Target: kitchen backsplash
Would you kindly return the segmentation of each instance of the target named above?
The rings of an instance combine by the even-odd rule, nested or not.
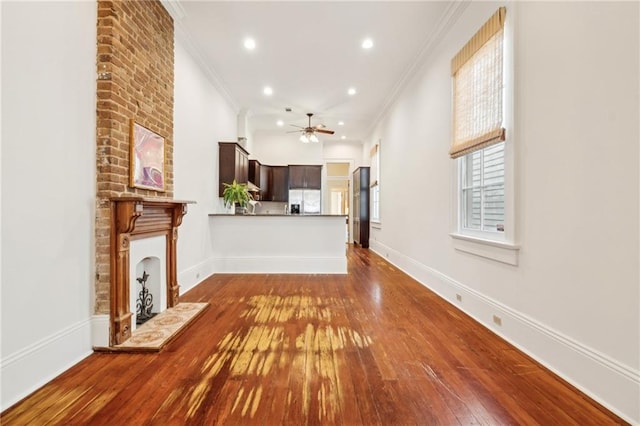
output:
[[[258,214],[285,214],[285,206],[288,206],[288,203],[283,202],[261,201],[258,205],[257,203],[255,213]]]

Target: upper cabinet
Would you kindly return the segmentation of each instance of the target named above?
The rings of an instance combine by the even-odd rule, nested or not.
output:
[[[260,171],[259,173],[260,177],[260,181],[259,188],[260,186],[260,191],[259,195],[261,200],[270,200],[270,192],[272,184],[271,183],[271,167],[266,165],[260,165]]]
[[[289,188],[294,189],[321,189],[321,179],[322,165],[289,165]]]
[[[270,194],[271,168],[270,166],[261,164],[258,160],[249,160],[249,181],[260,188],[259,195],[253,195],[258,200],[269,200]]]
[[[249,153],[237,143],[233,142],[219,142],[219,197],[223,196],[224,187],[223,183],[231,183],[234,179],[239,183],[247,183],[249,179]]]
[[[269,196],[265,201],[271,201],[288,202],[289,176],[289,167],[285,166],[270,166],[270,169]]]
[[[289,189],[321,189],[322,171],[322,165],[301,165],[279,166],[263,165],[257,160],[249,160],[249,153],[236,142],[219,142],[219,196],[223,197],[224,183],[231,183],[234,179],[239,183],[251,182],[260,188],[259,197],[253,196],[264,201],[288,202]]]
[[[249,160],[249,164],[248,181],[261,188],[262,188],[261,179],[261,175],[260,171],[262,166],[258,160]]]

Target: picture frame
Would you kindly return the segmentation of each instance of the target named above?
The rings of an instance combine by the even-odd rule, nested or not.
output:
[[[130,119],[130,186],[136,188],[148,189],[160,192],[165,192],[165,149],[165,138]]]

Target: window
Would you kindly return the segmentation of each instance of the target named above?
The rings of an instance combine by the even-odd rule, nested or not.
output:
[[[493,232],[504,232],[505,207],[504,192],[505,187],[504,176],[504,143],[500,143],[468,154],[460,159],[461,204],[461,225],[463,229]]]
[[[379,205],[379,184],[375,183],[371,190],[371,220],[374,222],[380,222]]]
[[[376,144],[372,149],[370,155],[371,155],[370,160],[370,177],[371,185],[370,189],[371,211],[370,210],[371,217],[371,221],[378,223],[380,222],[380,165],[379,144]]]
[[[505,80],[512,77],[506,70],[512,65],[512,54],[505,51],[505,27],[506,9],[502,6],[478,31],[452,60],[453,94],[453,140],[449,155],[457,162],[456,173],[455,229],[451,235],[454,239],[454,247],[459,250],[511,264],[517,265],[517,245],[513,243],[514,230],[513,217],[513,153],[507,140],[506,123],[512,124],[512,88],[506,89]]]

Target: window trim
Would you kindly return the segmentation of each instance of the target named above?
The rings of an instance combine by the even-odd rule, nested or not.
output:
[[[381,226],[374,226],[377,225],[381,225],[380,214],[380,185],[378,181],[375,181],[370,187],[370,197],[371,207],[370,205],[371,213],[371,218],[370,222],[374,228],[378,228]],[[377,189],[378,197],[377,196],[378,215],[375,219],[373,213],[375,209],[374,208],[375,201],[374,192],[375,189]]]
[[[511,265],[518,266],[518,257],[520,245],[511,243],[485,239],[458,233],[449,233],[452,238],[453,245],[456,250],[486,258]]]
[[[375,168],[376,176],[371,175],[370,177],[373,181],[369,188],[370,200],[370,226],[376,229],[381,229],[382,226],[380,210],[381,203],[380,202],[380,169],[381,139],[379,139],[376,144],[374,144],[370,151],[370,170],[374,170],[373,165],[373,161],[375,158]],[[378,196],[378,216],[375,220],[373,217],[373,204],[374,200],[373,193],[373,188],[377,188]]]

